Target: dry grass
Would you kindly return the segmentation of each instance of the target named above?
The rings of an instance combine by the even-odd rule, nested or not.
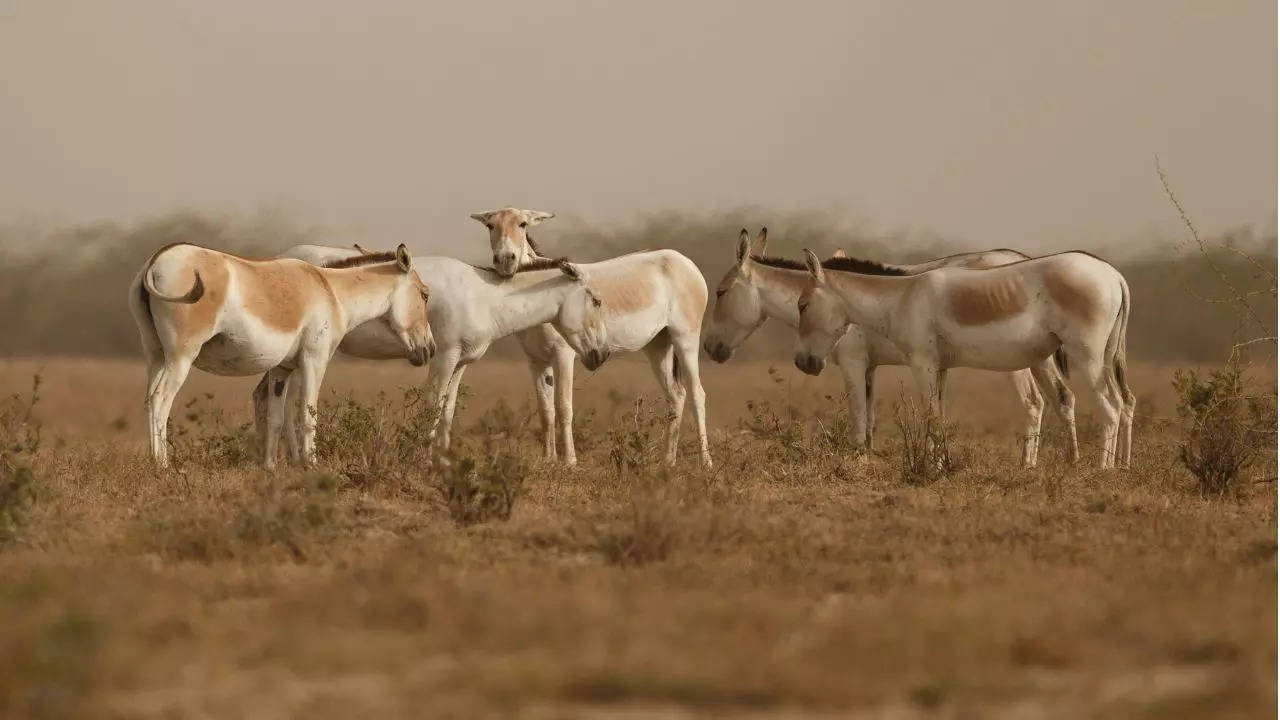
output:
[[[674,472],[656,466],[655,389],[645,367],[618,361],[580,382],[582,465],[572,470],[540,463],[524,367],[491,361],[468,372],[472,392],[455,463],[444,473],[425,468],[404,439],[417,417],[399,387],[422,379],[397,365],[340,364],[332,374],[322,469],[267,476],[242,454],[251,382],[195,377],[179,403],[197,398],[182,468],[159,474],[146,462],[140,410],[142,370],[132,363],[46,360],[0,362],[0,396],[28,391],[33,370],[44,368],[41,443],[21,460],[32,470],[32,490],[0,559],[0,713],[15,717],[358,716],[523,717],[832,715],[857,710],[872,716],[1143,717],[1258,716],[1276,708],[1276,487],[1247,471],[1234,494],[1207,498],[1178,460],[1179,433],[1172,417],[1171,372],[1136,366],[1131,373],[1143,401],[1132,472],[1062,466],[1047,439],[1040,470],[1020,471],[1013,400],[1002,379],[983,373],[957,374],[948,410],[967,462],[924,486],[902,481],[891,391],[881,393],[877,456],[854,458],[839,447],[838,383],[745,364],[706,368],[717,469],[703,472],[687,448]],[[1080,424],[1086,459],[1097,454],[1088,419]]]

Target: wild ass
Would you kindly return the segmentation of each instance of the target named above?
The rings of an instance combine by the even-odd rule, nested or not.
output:
[[[940,372],[953,366],[1009,371],[1036,366],[1061,348],[1069,362],[1084,371],[1104,419],[1100,465],[1106,467],[1129,464],[1134,397],[1126,382],[1125,340],[1130,304],[1128,284],[1113,266],[1085,252],[1068,252],[982,270],[945,267],[906,277],[825,268],[812,251],[804,250],[810,278],[798,301],[799,331],[795,363],[804,372],[815,375],[823,371],[824,359],[851,322],[885,337],[903,353],[930,410],[939,412]]]
[[[557,329],[558,336],[566,337],[570,363],[576,351],[588,367],[598,368],[609,356],[608,332],[602,317],[608,306],[594,289],[594,282],[586,268],[561,260],[543,260],[523,265],[512,279],[504,279],[491,269],[476,267],[450,257],[415,257],[415,268],[432,288],[432,300],[429,310],[437,350],[428,367],[427,396],[439,412],[430,434],[438,448],[449,447],[458,388],[466,366],[482,357],[494,340],[546,322]],[[372,321],[350,332],[338,348],[345,354],[368,359],[389,359],[395,357],[393,340],[384,324]],[[287,250],[283,255],[321,264],[358,256],[359,249],[303,245]],[[253,392],[257,416],[266,417],[272,407],[282,401],[275,392],[269,392],[266,377]]]
[[[713,360],[724,364],[744,341],[770,317],[794,327],[798,326],[797,302],[810,277],[807,268],[796,261],[766,256],[767,230],[763,227],[751,245],[745,228],[740,232],[735,263],[717,286],[710,327],[703,347]],[[877,366],[907,364],[906,356],[891,341],[854,324],[836,342],[831,354],[844,379],[852,428],[850,437],[855,448],[871,448],[874,434],[874,376]],[[1078,456],[1074,418],[1074,397],[1055,362],[1047,358],[1030,369],[1009,374],[1019,401],[1026,412],[1022,464],[1032,468],[1036,466],[1044,401],[1036,382],[1051,398],[1067,430],[1073,462]],[[955,255],[911,265],[883,265],[846,259],[842,250],[823,263],[825,268],[852,267],[877,275],[912,275],[942,267],[987,268],[1029,259],[1015,250],[1000,249]],[[945,384],[945,368],[939,371],[939,392]],[[939,397],[939,405],[945,408],[945,398]]]
[[[423,365],[434,350],[427,308],[429,294],[403,244],[395,252],[362,257],[341,269],[322,269],[297,260],[252,260],[180,242],[163,248],[148,259],[129,288],[129,306],[139,330],[148,370],[147,404],[152,458],[162,467],[167,465],[167,422],[171,406],[192,365],[215,375],[248,376],[266,371],[268,381],[281,385],[296,374],[302,400],[314,409],[329,360],[349,329],[376,319],[388,330],[398,357],[406,357],[415,365]],[[309,464],[314,460],[315,415],[305,412],[301,429],[302,459]],[[268,432],[263,463],[273,467],[275,432]],[[278,429],[284,418],[277,412],[267,417],[270,429]]]
[[[706,435],[705,394],[700,380],[698,351],[702,319],[707,300],[706,284],[695,263],[673,249],[638,252],[583,266],[606,304],[606,319],[611,350],[644,351],[669,406],[665,461],[671,465],[677,458],[679,432],[686,398],[692,395],[701,461],[707,466],[712,466]],[[567,465],[577,463],[572,433],[573,353],[553,328],[544,325],[519,333],[519,340],[527,356],[542,421],[545,456],[556,457],[555,429],[557,425]],[[498,272],[512,266],[508,252],[516,252],[515,266],[543,258],[526,231],[532,225],[554,216],[548,213],[507,208],[470,216],[487,226]]]

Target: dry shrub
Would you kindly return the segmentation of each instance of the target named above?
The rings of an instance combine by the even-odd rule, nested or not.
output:
[[[209,504],[193,503],[190,498],[175,498],[152,507],[142,514],[142,521],[135,529],[133,539],[141,546],[170,559],[206,562],[241,557],[274,547],[284,548],[295,561],[305,561],[318,541],[338,535],[353,523],[341,511],[338,497],[339,479],[327,474],[308,473],[290,478],[269,475],[242,495],[220,498]]]
[[[1180,461],[1197,479],[1200,491],[1205,494],[1220,495],[1235,487],[1242,473],[1274,445],[1276,434],[1276,412],[1274,391],[1263,392],[1250,386],[1240,365],[1233,360],[1224,369],[1211,372],[1203,378],[1198,371],[1178,370],[1173,383],[1177,398],[1177,411],[1183,423],[1179,452]]]
[[[641,565],[667,559],[677,543],[678,533],[678,507],[667,491],[654,488],[644,488],[633,493],[628,508],[620,517],[596,527],[596,547],[610,564],[627,566]]]
[[[661,459],[665,451],[663,444],[664,432],[659,415],[646,406],[644,397],[636,398],[632,409],[610,425],[608,436],[609,456],[616,475],[620,479],[637,476],[652,463]]]
[[[901,434],[900,461],[900,473],[903,481],[912,485],[929,485],[960,468],[953,458],[953,433],[951,425],[935,414],[932,408],[919,404],[911,394],[903,392],[895,410],[895,422]]]
[[[0,542],[8,542],[16,537],[22,514],[33,499],[35,477],[30,463],[40,444],[40,426],[32,417],[34,409],[39,401],[41,378],[38,374],[33,377],[32,388],[28,398],[15,394],[0,403]]]
[[[205,393],[191,398],[181,409],[179,422],[169,419],[168,441],[171,449],[171,462],[175,468],[182,469],[189,465],[205,467],[234,467],[257,463],[259,459],[258,443],[252,424],[231,425],[220,408],[209,408],[208,404],[215,396],[211,393]]]
[[[531,466],[528,459],[513,448],[492,446],[484,452],[475,453],[468,449],[451,452],[442,470],[438,489],[451,516],[458,525],[467,526],[493,520],[508,520],[523,489]]]

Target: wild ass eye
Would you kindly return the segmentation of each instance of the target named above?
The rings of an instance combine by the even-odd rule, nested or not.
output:
[[[523,221],[519,224],[519,228],[523,229],[527,227],[528,223]]]
[[[798,305],[798,309],[800,313],[803,313],[808,306],[809,302],[800,302]]]
[[[592,296],[591,300],[594,307],[599,308],[602,306],[602,302],[600,298]]]
[[[715,292],[716,297],[718,298],[722,297],[725,293],[727,289],[722,289],[718,288]]]

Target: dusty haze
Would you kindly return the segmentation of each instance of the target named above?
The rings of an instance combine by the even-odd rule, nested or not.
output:
[[[910,3],[651,2],[640,4],[569,2],[451,4],[314,2],[0,2],[0,223],[134,221],[180,208],[239,213],[269,208],[377,245],[403,240],[416,250],[483,255],[467,213],[506,204],[542,208],[600,225],[660,208],[817,207],[855,214],[881,227],[930,230],[972,245],[1042,249],[1122,243],[1180,232],[1152,170],[1158,153],[1192,215],[1209,234],[1244,225],[1274,228],[1276,187],[1276,9],[1269,2]]]

